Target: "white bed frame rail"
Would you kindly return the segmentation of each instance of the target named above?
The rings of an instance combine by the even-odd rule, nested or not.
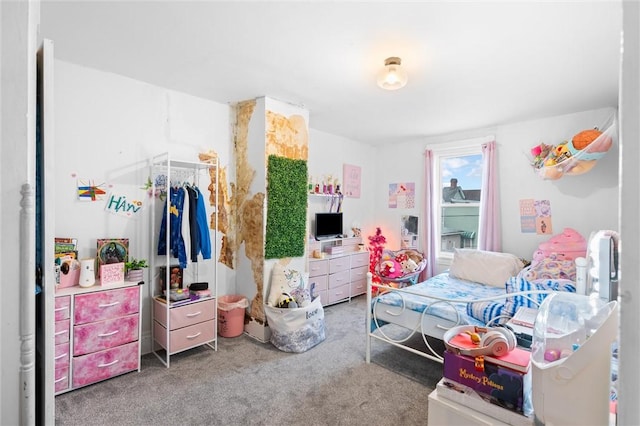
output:
[[[503,294],[490,297],[473,299],[448,299],[435,296],[428,296],[411,290],[411,286],[403,288],[397,288],[382,284],[373,283],[372,279],[373,275],[370,271],[367,275],[367,300],[366,323],[367,330],[366,349],[366,362],[371,363],[371,347],[373,339],[384,342],[436,362],[443,363],[444,359],[431,345],[427,339],[427,335],[441,340],[448,329],[458,325],[462,325],[460,315],[452,303],[466,303],[505,300],[507,296]],[[400,306],[392,306],[385,305],[378,309],[378,298],[373,299],[372,292],[375,287],[379,291],[392,292],[402,299]],[[428,297],[430,301],[422,312],[416,312],[406,307],[404,296],[406,294]],[[450,306],[455,315],[455,320],[448,320],[428,314],[430,309],[437,304],[444,304]],[[392,323],[407,329],[408,334],[401,338],[393,338],[386,334],[383,329],[385,323]],[[420,350],[404,345],[415,333],[420,333],[424,342],[426,351]],[[550,290],[533,290],[531,291],[510,293],[509,296],[520,296],[529,297],[535,294],[549,294],[554,292]],[[501,315],[493,318],[486,324],[488,326],[508,316]]]

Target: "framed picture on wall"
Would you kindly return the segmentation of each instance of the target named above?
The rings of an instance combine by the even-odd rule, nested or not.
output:
[[[347,197],[356,198],[360,198],[361,184],[361,169],[359,166],[344,164],[343,167],[343,194]]]

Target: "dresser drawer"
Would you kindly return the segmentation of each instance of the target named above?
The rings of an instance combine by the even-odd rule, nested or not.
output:
[[[54,352],[55,353],[54,358],[54,362],[55,368],[68,367],[70,358],[70,343],[66,342],[61,344],[55,345]]]
[[[336,258],[329,260],[329,274],[333,274],[337,272],[348,270],[350,267],[350,263],[349,256],[345,256]]]
[[[138,340],[138,335],[139,319],[137,313],[129,316],[108,320],[78,326],[74,326],[73,352],[74,356],[82,355],[110,348]]]
[[[55,331],[54,336],[56,345],[59,344],[64,343],[69,341],[70,331],[70,319],[55,322]]]
[[[350,294],[350,285],[349,284],[334,288],[330,288],[327,292],[327,303],[331,304],[332,303],[349,298]]]
[[[55,314],[55,321],[65,320],[70,318],[71,300],[71,296],[63,296],[59,297],[55,297],[55,306],[54,310]]]
[[[55,392],[60,392],[66,390],[69,386],[69,366],[67,366],[56,368],[54,378]]]
[[[366,289],[367,281],[363,279],[355,281],[352,281],[350,285],[351,287],[351,291],[350,295],[353,296],[351,297],[366,293]]]
[[[171,354],[204,344],[215,339],[216,331],[216,321],[212,320],[171,331],[170,332],[170,347],[167,349],[166,334],[166,328],[157,322],[154,322],[154,337],[159,344]]]
[[[329,279],[328,286],[329,289],[345,285],[350,282],[350,273],[348,269],[344,271],[329,275]]]
[[[352,282],[362,280],[366,280],[366,278],[368,270],[368,266],[362,266],[360,267],[351,269],[350,276],[351,283]]]
[[[328,276],[326,275],[321,275],[323,276],[311,277],[309,279],[309,286],[310,292],[312,288],[313,289],[317,292],[318,291],[326,290],[328,287]]]
[[[315,260],[313,261],[309,261],[309,277],[313,277],[321,275],[326,275],[329,271],[329,260]]]
[[[363,252],[361,253],[353,254],[351,257],[351,268],[355,268],[363,266],[367,266],[368,268],[369,262],[369,253],[367,252]]]
[[[113,377],[120,374],[138,369],[138,342],[131,343],[91,354],[73,358],[73,376],[72,383],[74,387],[83,386]]]
[[[202,322],[215,319],[216,312],[215,305],[215,299],[208,299],[208,300],[197,302],[174,308],[169,309],[170,321],[170,330],[174,330]],[[154,314],[155,318],[162,326],[167,327],[166,314],[166,305],[156,300],[154,302],[155,309]]]
[[[115,318],[136,313],[139,311],[139,287],[126,288],[104,291],[100,291],[88,294],[76,295],[74,301],[74,323],[75,325]]]

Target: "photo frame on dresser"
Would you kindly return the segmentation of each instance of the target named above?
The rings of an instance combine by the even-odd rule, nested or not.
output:
[[[97,263],[98,271],[100,271],[102,265],[117,263],[124,263],[128,261],[129,243],[129,238],[118,238],[116,239],[97,239]]]

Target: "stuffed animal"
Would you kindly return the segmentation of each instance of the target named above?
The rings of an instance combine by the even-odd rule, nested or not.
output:
[[[311,302],[311,294],[307,289],[303,288],[299,288],[292,290],[291,295],[294,299],[298,307],[304,307],[308,306]]]
[[[403,275],[402,266],[394,259],[389,259],[380,261],[380,275],[387,278],[397,278]]]
[[[573,136],[572,141],[573,146],[578,150],[581,150],[585,148],[599,137],[603,133],[597,128],[593,128],[595,129],[584,130],[580,132]]]
[[[293,308],[297,307],[297,303],[296,302],[292,296],[286,293],[282,293],[278,300],[277,307],[280,308]]]
[[[404,274],[409,274],[414,272],[418,270],[419,266],[413,259],[407,258],[406,260],[401,263],[402,269]]]

